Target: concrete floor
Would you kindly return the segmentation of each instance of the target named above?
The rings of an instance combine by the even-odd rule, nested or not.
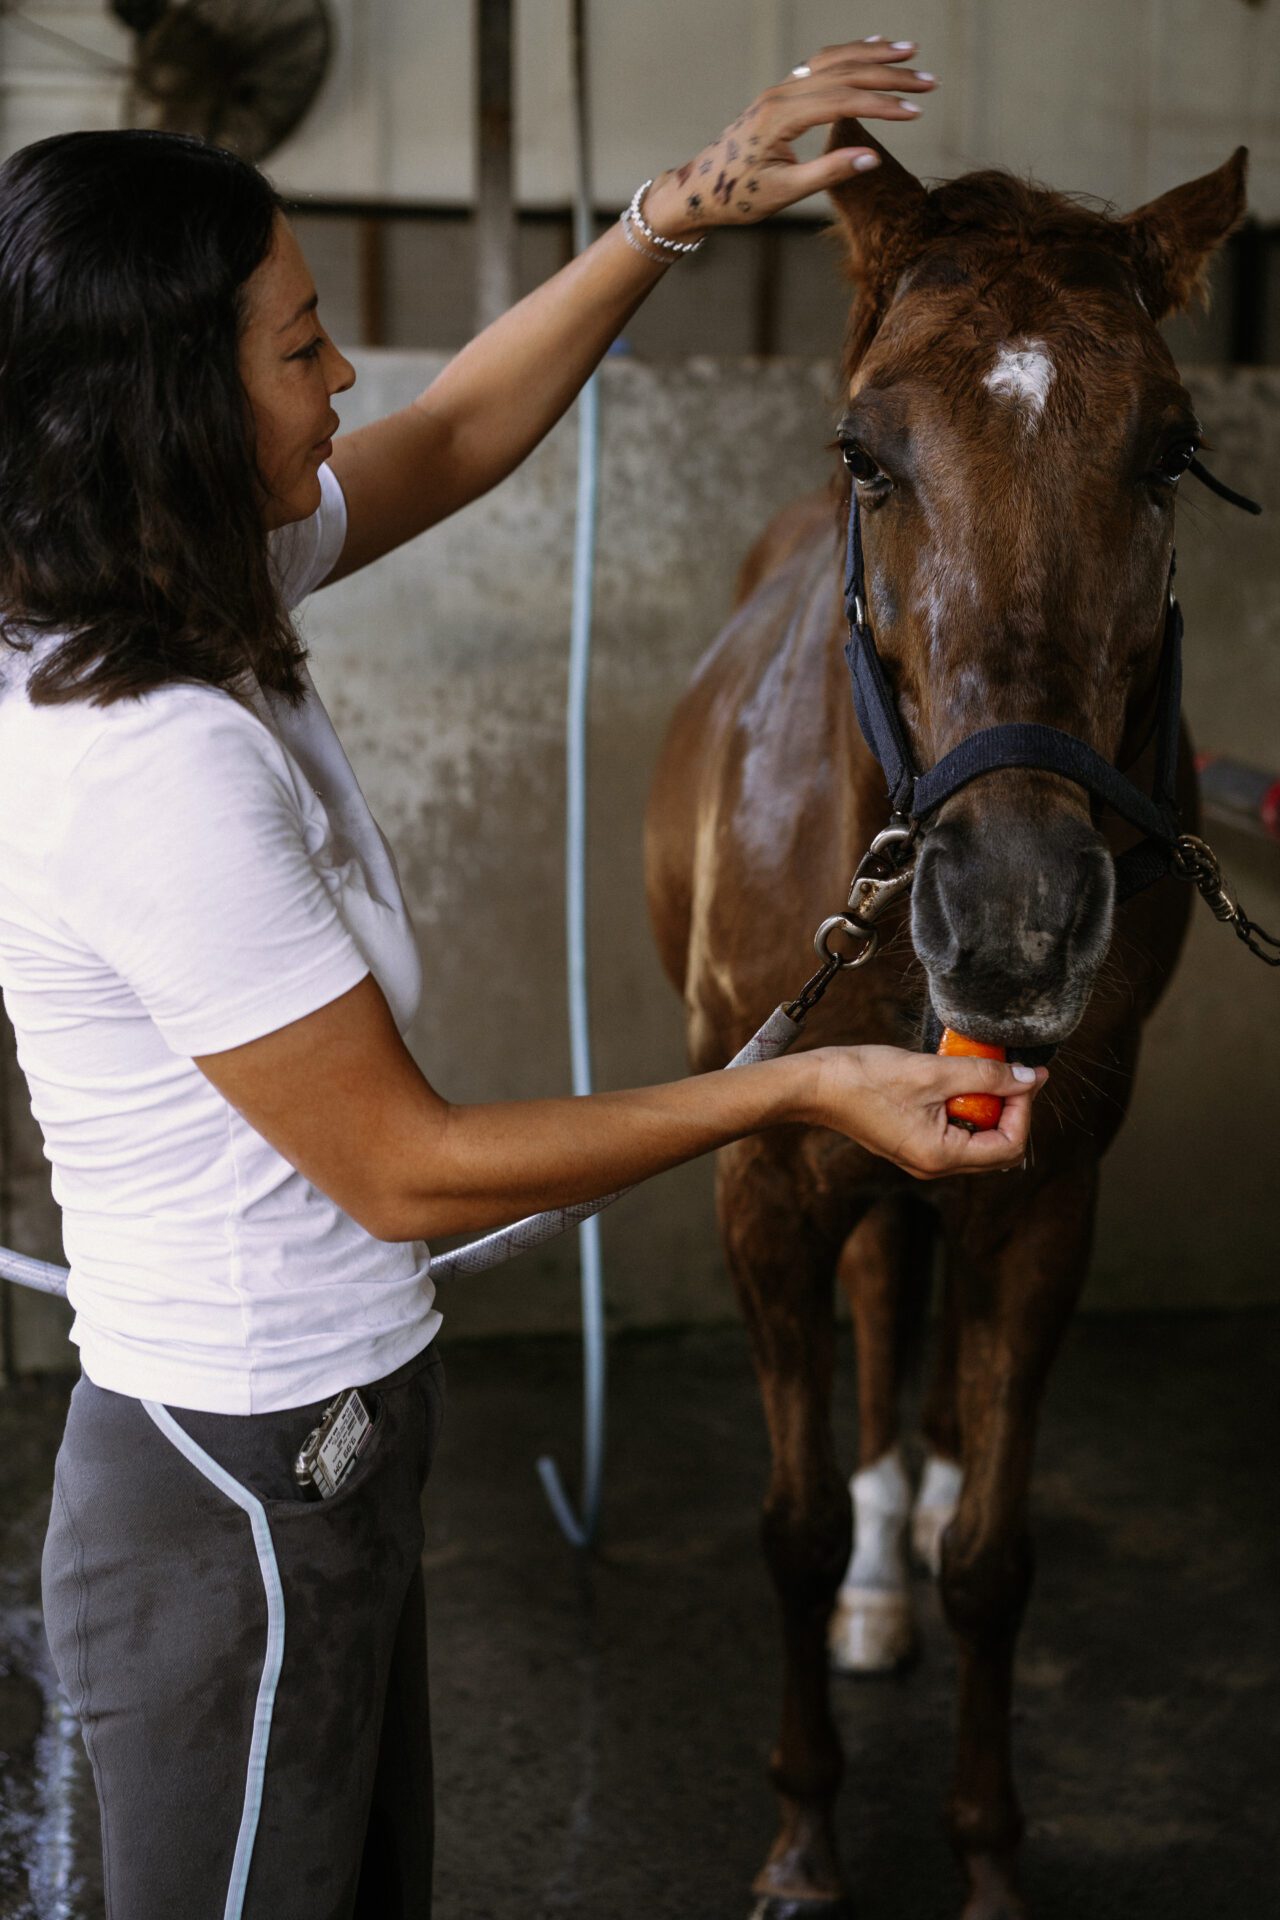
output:
[[[773,1830],[763,1769],[772,1731],[778,1672],[772,1606],[754,1535],[766,1446],[742,1335],[727,1331],[626,1339],[614,1349],[607,1541],[599,1560],[582,1567],[557,1536],[533,1474],[534,1456],[548,1447],[571,1459],[578,1429],[576,1348],[566,1340],[461,1344],[448,1356],[452,1407],[429,1502],[428,1565],[440,1813],[439,1919],[746,1920],[748,1883]],[[1274,1920],[1280,1876],[1280,1611],[1276,1481],[1280,1312],[1078,1321],[1053,1380],[1043,1426],[1036,1494],[1039,1579],[1020,1655],[1016,1748],[1029,1823],[1025,1884],[1038,1920]],[[0,1915],[6,1920],[101,1920],[82,1759],[54,1793],[62,1824],[48,1820],[48,1739],[36,1603],[39,1546],[66,1387],[48,1384],[0,1395],[6,1498],[0,1538]],[[850,1765],[839,1820],[860,1920],[953,1920],[959,1891],[937,1814],[949,1762],[952,1660],[934,1595],[921,1586],[926,1646],[920,1666],[899,1680],[838,1683]],[[843,1432],[852,1435],[851,1389],[842,1382]]]

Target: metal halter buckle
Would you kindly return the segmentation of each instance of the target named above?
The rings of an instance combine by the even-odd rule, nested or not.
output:
[[[839,972],[860,967],[876,956],[882,940],[876,922],[893,901],[909,890],[914,878],[916,863],[914,848],[919,835],[918,824],[896,815],[889,825],[876,835],[853,876],[846,911],[826,917],[814,936],[814,950],[823,965],[785,1010],[794,1019],[801,1022]],[[845,955],[832,947],[831,938],[837,933],[862,943],[857,952]]]

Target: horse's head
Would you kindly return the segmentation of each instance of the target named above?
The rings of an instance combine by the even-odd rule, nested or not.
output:
[[[1007,721],[1043,722],[1078,736],[1114,763],[1137,752],[1150,719],[1166,606],[1177,479],[1202,436],[1196,414],[1156,324],[1200,288],[1207,258],[1243,215],[1245,150],[1224,166],[1119,219],[1001,173],[976,173],[928,190],[887,155],[874,173],[854,178],[836,195],[857,290],[847,354],[847,407],[839,430],[861,503],[870,620],[918,766],[928,768],[969,733]],[[1057,1043],[1079,1022],[1110,940],[1114,866],[1081,788],[1050,772],[1004,769],[977,779],[942,806],[925,837],[913,891],[912,932],[939,1017],[973,1036],[1013,1045]],[[832,144],[867,144],[865,132],[844,122]]]

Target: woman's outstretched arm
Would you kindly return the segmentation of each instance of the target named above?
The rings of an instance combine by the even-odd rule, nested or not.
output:
[[[331,459],[349,505],[347,540],[331,581],[351,573],[472,501],[511,473],[564,413],[610,345],[666,269],[634,249],[616,224],[592,246],[477,336],[409,407],[337,439]],[[929,91],[935,79],[904,66],[912,45],[872,41],[827,49],[807,61],[810,72],[769,89],[695,159],[658,177],[645,199],[644,216],[655,232],[674,240],[693,238],[718,226],[750,224],[840,181],[852,168],[878,164],[870,147],[843,148],[807,162],[797,161],[791,142],[805,131],[846,116],[909,121],[920,109],[900,96]]]
[[[983,1059],[946,1059],[879,1046],[818,1049],[753,1066],[625,1092],[531,1101],[452,1106],[432,1088],[413,1061],[371,976],[327,1006],[258,1040],[197,1060],[208,1079],[287,1160],[379,1239],[419,1240],[498,1225],[544,1209],[599,1197],[766,1127],[785,1124],[831,1127],[922,1179],[1011,1167],[1025,1156],[1032,1101],[1047,1074]],[[948,1125],[944,1102],[960,1092],[1002,1095],[1006,1102],[999,1129],[975,1135]]]

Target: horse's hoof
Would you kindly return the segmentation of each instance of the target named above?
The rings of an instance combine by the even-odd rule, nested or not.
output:
[[[853,1906],[846,1898],[797,1899],[785,1896],[768,1895],[760,1897],[752,1911],[750,1920],[853,1920]]]
[[[896,1590],[845,1586],[839,1589],[828,1627],[828,1645],[833,1668],[839,1672],[869,1674],[891,1672],[909,1662],[916,1652],[917,1638],[910,1594]]]
[[[970,1896],[964,1908],[961,1920],[1028,1920],[1028,1910],[1017,1885],[1013,1854],[970,1856],[967,1863],[971,1885]]]

